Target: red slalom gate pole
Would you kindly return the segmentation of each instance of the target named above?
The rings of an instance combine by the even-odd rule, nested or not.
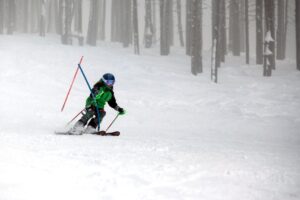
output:
[[[76,71],[73,78],[70,86],[66,96],[63,104],[61,109],[61,113],[63,111],[65,106],[71,90],[73,86],[75,80],[79,70],[79,67],[77,67]],[[80,60],[79,64],[81,64],[81,63],[83,59],[83,55]]]

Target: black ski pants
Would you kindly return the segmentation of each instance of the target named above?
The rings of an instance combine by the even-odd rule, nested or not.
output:
[[[85,112],[79,121],[83,123],[84,126],[88,124],[88,126],[91,126],[95,128],[98,126],[98,116],[95,107],[88,107],[90,108],[86,108]],[[100,124],[107,113],[103,110],[105,109],[99,109],[100,120]]]

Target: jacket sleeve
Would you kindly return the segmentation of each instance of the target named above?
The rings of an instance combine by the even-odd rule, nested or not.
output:
[[[93,92],[89,94],[91,95],[88,96],[93,97],[92,94],[93,93],[95,96],[97,95],[98,91],[101,86],[101,82],[99,81],[93,86],[92,91]]]
[[[112,93],[112,97],[108,102],[109,106],[114,109],[117,110],[118,110],[119,107],[117,103],[115,98],[114,93],[115,92],[111,91]]]
[[[85,107],[87,108],[93,105],[94,103],[94,101],[92,93],[95,95],[93,96],[96,96],[98,92],[100,87],[101,87],[101,83],[99,80],[96,84],[95,82],[95,85],[94,85],[90,94],[86,100]]]

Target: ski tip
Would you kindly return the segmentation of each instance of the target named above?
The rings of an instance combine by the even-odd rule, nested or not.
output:
[[[95,135],[106,136],[119,136],[120,134],[120,132],[119,131],[109,132],[103,131],[99,131],[94,133]]]
[[[120,132],[118,131],[114,131],[116,132],[111,132],[110,135],[116,136],[120,136]]]
[[[83,135],[81,134],[73,134],[69,132],[59,132],[55,131],[54,134],[59,135],[76,135],[74,136]]]

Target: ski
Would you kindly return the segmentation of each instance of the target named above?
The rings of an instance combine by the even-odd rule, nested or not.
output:
[[[57,135],[71,135],[78,136],[83,134],[75,134],[68,132],[70,131],[64,132],[55,131],[54,133]]]
[[[103,131],[97,131],[99,132],[91,133],[95,135],[106,136],[119,136],[120,134],[120,132],[118,131],[109,132]]]
[[[101,131],[97,131],[99,132],[91,133],[92,135],[107,136],[119,136],[120,134],[120,132],[118,131],[109,132]],[[74,134],[67,131],[68,132],[61,132],[55,131],[55,134],[58,135],[72,135],[76,136],[85,135],[83,134]]]

